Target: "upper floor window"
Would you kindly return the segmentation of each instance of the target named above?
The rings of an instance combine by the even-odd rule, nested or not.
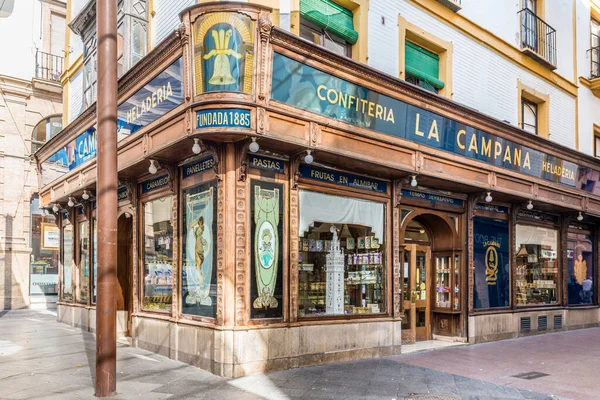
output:
[[[339,54],[349,57],[352,57],[352,45],[356,43],[358,39],[358,32],[354,31],[353,12],[337,4],[330,0],[300,0],[300,36]]]
[[[598,20],[591,18],[591,51],[590,49],[591,56],[591,79],[600,78],[600,23]]]
[[[416,85],[433,92],[437,92],[444,87],[444,82],[439,79],[439,55],[425,49],[409,41],[405,41],[405,80]]]
[[[523,129],[528,132],[534,134],[538,134],[538,108],[537,104],[527,100],[523,98],[521,102],[522,110],[521,114],[522,118],[521,124]]]
[[[34,128],[32,132],[32,138],[31,153],[35,153],[44,143],[53,137],[57,134],[62,130],[62,115],[54,115],[46,118],[39,122]]]

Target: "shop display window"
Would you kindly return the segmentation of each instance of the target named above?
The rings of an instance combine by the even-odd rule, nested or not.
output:
[[[558,230],[536,226],[516,225],[516,273],[517,305],[533,305],[556,304],[558,296],[559,269],[557,261],[558,245]]]
[[[283,184],[251,180],[251,231],[252,235],[251,258],[251,318],[281,318],[283,314],[283,244],[287,236],[283,236],[284,220],[284,188]]]
[[[58,280],[60,232],[56,222],[55,216],[49,214],[44,210],[39,209],[39,201],[38,197],[33,197],[31,204],[31,246],[32,250],[30,268],[30,295],[34,296],[39,295],[54,296],[58,295]]]
[[[62,230],[62,262],[63,268],[62,283],[62,292],[61,296],[62,300],[69,301],[73,301],[73,226],[70,224],[66,224]]]
[[[300,190],[300,205],[298,278],[298,312],[300,317],[319,316],[373,314],[385,312],[385,234],[384,229],[385,205],[376,202]]]
[[[216,317],[216,294],[217,214],[216,210],[217,200],[217,189],[216,182],[210,182],[183,191],[183,215],[182,248],[183,257],[182,280],[182,313],[211,317]]]
[[[460,265],[459,256],[450,254],[437,254],[434,258],[436,277],[436,292],[435,307],[441,309],[456,310],[460,310],[460,291],[459,286],[460,282],[459,277]]]
[[[173,196],[169,195],[143,204],[143,223],[144,241],[143,308],[147,310],[167,312],[171,311],[173,278],[172,274],[173,254],[173,231],[171,220],[173,201]]]
[[[568,305],[594,304],[594,267],[593,236],[588,233],[568,232],[568,248],[567,252],[569,277],[568,278]]]
[[[78,302],[87,305],[89,289],[89,256],[90,252],[89,231],[89,221],[83,221],[78,224],[79,257],[78,270]]]

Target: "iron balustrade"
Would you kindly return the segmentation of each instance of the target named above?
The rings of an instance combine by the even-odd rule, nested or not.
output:
[[[590,79],[600,78],[600,36],[591,33],[591,39],[592,47],[589,51],[591,60],[591,68]]]
[[[36,57],[35,74],[36,78],[60,82],[60,77],[63,71],[64,63],[63,57],[58,56],[37,50],[36,53]]]
[[[540,18],[531,10],[526,8],[519,11],[521,21],[520,26],[521,49],[524,50],[554,69],[556,68],[557,61],[556,57],[556,30],[551,27]]]

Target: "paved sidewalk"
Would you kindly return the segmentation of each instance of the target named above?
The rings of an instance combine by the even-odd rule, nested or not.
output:
[[[118,353],[118,399],[209,399],[213,400],[280,399],[397,399],[551,399],[555,397],[512,387],[456,375],[465,373],[463,360],[459,356],[449,360],[446,352],[479,347],[474,346],[424,353],[304,368],[236,379],[224,379],[182,363],[149,352],[119,344]],[[0,311],[0,399],[93,399],[93,380],[95,360],[95,346],[94,335],[56,322],[54,312],[26,310],[22,311]],[[439,356],[441,361],[454,364],[453,374],[415,365],[419,359],[435,359]],[[486,359],[477,365],[488,367],[490,362]],[[555,374],[566,372],[555,364]]]

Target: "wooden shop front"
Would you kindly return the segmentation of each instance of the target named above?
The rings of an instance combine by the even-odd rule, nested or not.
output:
[[[432,339],[483,341],[527,334],[519,325],[522,318],[530,318],[530,333],[540,329],[539,317],[547,317],[547,330],[598,325],[597,290],[597,271],[596,216],[600,216],[600,192],[594,188],[600,166],[596,160],[531,135],[432,93],[330,52],[271,25],[270,10],[245,3],[216,3],[193,6],[181,14],[182,26],[119,80],[119,237],[120,331],[131,336],[133,344],[226,376],[240,376],[261,371],[401,353],[401,344]],[[95,220],[102,217],[94,202],[96,175],[95,108],[88,109],[36,153],[41,186],[40,205],[62,216],[59,320],[93,330],[95,318]],[[559,314],[562,326],[552,325]]]

